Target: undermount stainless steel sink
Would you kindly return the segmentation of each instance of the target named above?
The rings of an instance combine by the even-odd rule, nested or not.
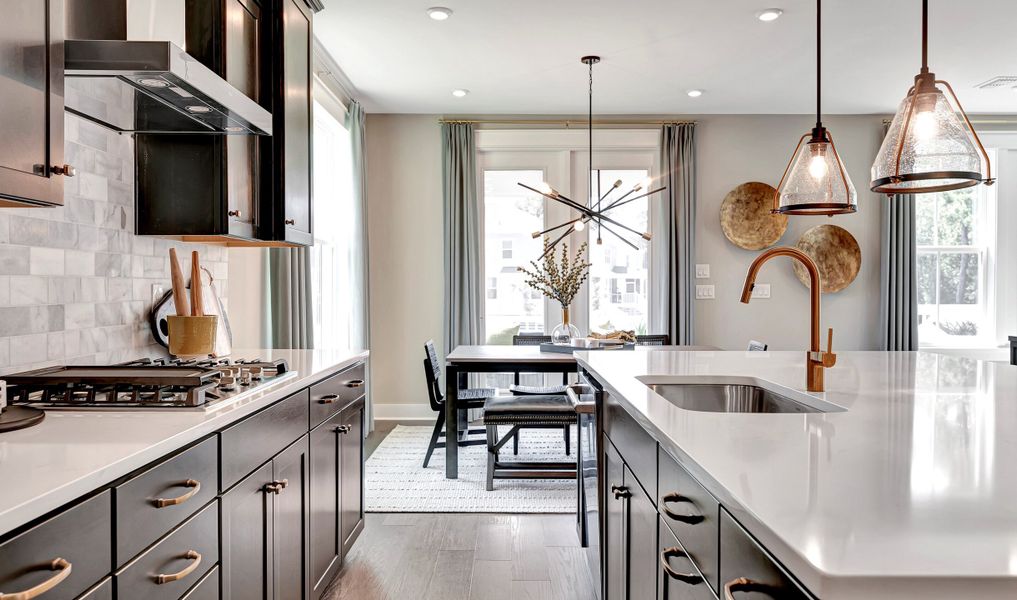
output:
[[[649,388],[680,408],[688,410],[708,412],[748,413],[820,413],[825,411],[799,402],[757,386],[748,384],[672,384],[647,384]]]

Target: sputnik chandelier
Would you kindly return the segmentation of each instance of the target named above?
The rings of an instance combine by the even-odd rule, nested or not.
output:
[[[600,170],[593,170],[593,65],[601,61],[599,56],[583,56],[580,61],[588,66],[589,75],[588,149],[589,153],[589,172],[596,175],[597,192],[595,196],[591,193],[585,205],[566,197],[545,183],[543,190],[534,188],[521,182],[517,184],[550,200],[558,202],[580,213],[577,217],[555,226],[532,234],[534,238],[564,230],[558,237],[551,239],[546,245],[540,259],[544,258],[573,231],[583,231],[589,222],[597,228],[597,244],[603,244],[602,231],[606,231],[634,249],[638,249],[637,245],[625,236],[630,234],[649,241],[652,237],[649,232],[641,232],[625,225],[608,215],[609,212],[632,202],[657,193],[666,189],[662,187],[641,193],[644,189],[642,184],[638,184],[617,198],[609,199],[612,194],[621,187],[623,181],[617,180],[602,194]],[[624,234],[613,228],[624,230]]]

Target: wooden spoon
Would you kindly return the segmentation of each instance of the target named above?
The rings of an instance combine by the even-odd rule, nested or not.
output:
[[[177,315],[182,316],[186,316],[190,314],[186,296],[185,285],[184,278],[177,258],[177,254],[175,248],[169,248],[171,276],[172,292]]]
[[[203,316],[203,302],[202,279],[202,273],[198,251],[193,251],[191,265],[191,312],[192,316]]]

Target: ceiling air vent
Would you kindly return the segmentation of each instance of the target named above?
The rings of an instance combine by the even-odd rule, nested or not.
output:
[[[975,86],[976,88],[983,89],[991,89],[1010,88],[1017,87],[1017,75],[1011,76],[997,76]]]

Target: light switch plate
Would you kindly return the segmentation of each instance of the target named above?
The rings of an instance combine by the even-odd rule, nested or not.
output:
[[[715,299],[715,286],[711,284],[712,285],[696,285],[696,299]]]
[[[710,264],[695,264],[695,277],[698,279],[706,279],[710,278]]]
[[[767,299],[771,297],[771,288],[770,284],[761,283],[757,283],[753,288],[750,298]]]

